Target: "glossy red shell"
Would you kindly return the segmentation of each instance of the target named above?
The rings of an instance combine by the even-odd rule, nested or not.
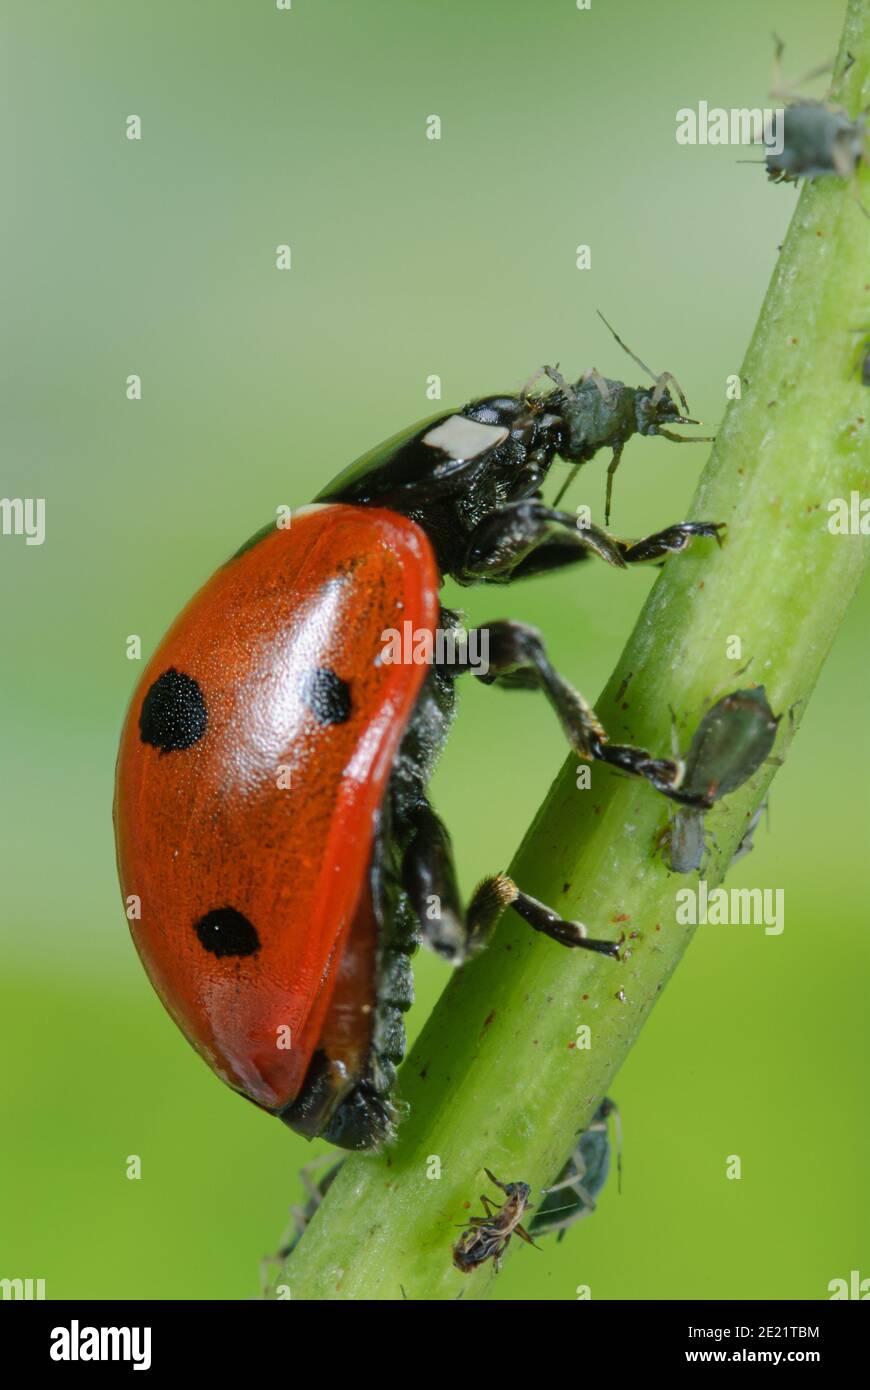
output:
[[[396,750],[428,668],[421,664],[383,664],[384,632],[410,620],[416,630],[435,631],[439,615],[437,566],[427,537],[413,522],[387,510],[328,504],[307,508],[222,567],[191,601],[155,652],[135,692],[122,734],[116,777],[115,819],[121,893],[141,900],[141,919],[129,922],[136,946],[157,993],[187,1038],[224,1080],[265,1108],[280,1109],[296,1097],[321,1033],[366,877],[375,821]],[[205,732],[191,747],[163,751],[141,739],[142,702],[155,681],[170,669],[197,681],[208,717]],[[215,955],[203,947],[194,926],[205,914],[228,906],[242,913],[256,929],[260,946],[249,955]],[[313,670],[331,670],[349,689],[350,711],[344,722],[323,723],[305,700],[305,682]]]

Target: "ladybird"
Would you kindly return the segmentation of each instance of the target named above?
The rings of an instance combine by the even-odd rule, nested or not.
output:
[[[506,905],[560,943],[616,957],[618,943],[591,939],[581,923],[564,921],[501,874],[484,880],[465,909],[458,894],[449,834],[427,799],[427,783],[453,717],[456,679],[469,674],[488,684],[540,689],[551,703],[575,752],[641,778],[678,803],[704,804],[695,791],[681,791],[682,763],[610,741],[591,707],[556,673],[538,631],[508,620],[491,623],[457,642],[458,617],[438,602],[441,581],[500,583],[598,557],[620,568],[683,550],[696,537],[721,538],[718,524],[682,522],[636,542],[626,542],[544,503],[540,489],[556,456],[571,459],[570,432],[556,408],[526,392],[482,399],[405,431],[358,461],[285,524],[267,526],[222,565],[182,612],[152,656],[134,693],[120,739],[113,815],[122,896],[140,903],[129,924],[137,951],[157,993],[185,1036],[223,1082],[310,1139],[319,1135],[348,1150],[376,1147],[393,1134],[397,1111],[390,1097],[405,1044],[402,1016],[413,1000],[410,956],[421,941],[455,965],[479,947]],[[414,636],[398,660],[386,638],[396,631]],[[472,660],[476,635],[487,661]]]

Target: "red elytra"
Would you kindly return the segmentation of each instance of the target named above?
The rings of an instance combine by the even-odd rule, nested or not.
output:
[[[281,1111],[298,1096],[315,1048],[321,1045],[352,1074],[369,1045],[374,1015],[376,931],[365,885],[374,827],[396,750],[428,668],[421,664],[381,664],[382,634],[409,620],[417,631],[436,631],[440,577],[431,545],[420,527],[394,511],[337,504],[308,507],[224,565],[189,603],[157,649],[135,691],[122,734],[116,774],[115,817],[120,881],[124,898],[138,897],[141,916],[129,921],[136,948],[159,997],[190,1042],[229,1085],[269,1111]],[[160,702],[165,689],[173,695],[168,712]]]

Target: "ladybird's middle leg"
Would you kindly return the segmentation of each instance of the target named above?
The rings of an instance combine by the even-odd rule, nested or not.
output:
[[[581,758],[605,762],[632,775],[643,777],[659,791],[678,803],[706,807],[711,803],[702,796],[679,790],[685,767],[680,759],[656,758],[647,750],[630,745],[611,744],[593,709],[573,687],[561,677],[550,663],[543,640],[535,628],[516,622],[500,620],[484,626],[475,634],[478,642],[472,643],[470,633],[468,648],[484,656],[487,669],[475,671],[479,680],[488,684],[497,683],[505,688],[541,688],[556,712],[569,742]]]

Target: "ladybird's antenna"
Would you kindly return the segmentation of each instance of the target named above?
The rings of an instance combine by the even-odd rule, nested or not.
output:
[[[596,312],[617,342],[632,359],[635,363],[641,367],[653,381],[657,382],[660,378],[649,367],[646,363],[635,354],[620,337],[612,326],[600,311],[596,309]]]

